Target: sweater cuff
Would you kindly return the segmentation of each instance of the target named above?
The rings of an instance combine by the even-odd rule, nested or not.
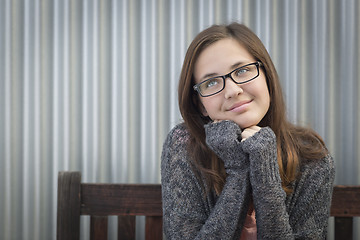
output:
[[[252,182],[257,184],[255,185],[262,184],[260,186],[277,183],[281,188],[281,181],[277,159],[277,148],[276,137],[273,131],[268,127],[263,128],[252,136],[244,141],[242,147],[244,151],[249,154],[250,166],[250,175]]]

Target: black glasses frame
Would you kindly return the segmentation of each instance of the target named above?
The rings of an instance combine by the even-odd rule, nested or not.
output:
[[[237,84],[242,84],[247,83],[258,77],[260,74],[259,67],[263,64],[259,61],[251,63],[242,66],[235,69],[229,73],[225,75],[213,77],[205,80],[193,86],[193,89],[199,93],[201,97],[207,97],[212,96],[222,91],[225,87],[225,82],[226,78],[230,78],[231,80]],[[254,77],[250,79],[243,82],[238,82],[233,79],[231,75],[233,72],[250,65],[255,65],[257,69],[257,75]],[[200,85],[215,78],[219,78],[220,76],[223,80],[223,88],[218,91],[214,93],[207,95],[203,95],[200,90]]]

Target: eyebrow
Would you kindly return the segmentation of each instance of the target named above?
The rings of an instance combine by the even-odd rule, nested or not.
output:
[[[205,75],[199,80],[202,81],[206,80],[212,77],[221,76],[223,76],[216,73],[210,73]],[[230,66],[231,71],[234,70],[234,69],[244,65],[249,64],[241,61],[240,62],[236,62],[236,63]]]

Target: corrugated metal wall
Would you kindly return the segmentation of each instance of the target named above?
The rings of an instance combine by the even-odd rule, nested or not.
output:
[[[160,182],[159,164],[162,144],[169,129],[181,120],[177,105],[177,81],[186,49],[195,34],[214,23],[228,23],[235,21],[245,23],[257,33],[268,49],[278,69],[288,104],[289,117],[297,123],[311,126],[323,136],[336,161],[336,184],[360,184],[360,148],[359,61],[360,45],[360,5],[358,0],[281,1],[269,0],[219,0],[215,1],[147,0],[77,0],[0,0],[0,230],[0,239],[55,239],[57,174],[61,170],[78,170],[82,172],[84,182]]]

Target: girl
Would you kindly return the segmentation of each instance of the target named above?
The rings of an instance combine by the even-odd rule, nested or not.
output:
[[[198,34],[189,47],[183,65],[178,90],[180,111],[185,122],[177,125],[169,134],[164,144],[161,163],[164,227],[165,239],[324,239],[326,234],[334,176],[333,161],[326,148],[322,139],[312,130],[292,125],[285,117],[285,106],[277,73],[268,53],[258,37],[244,25],[234,23],[227,26],[215,25]]]

